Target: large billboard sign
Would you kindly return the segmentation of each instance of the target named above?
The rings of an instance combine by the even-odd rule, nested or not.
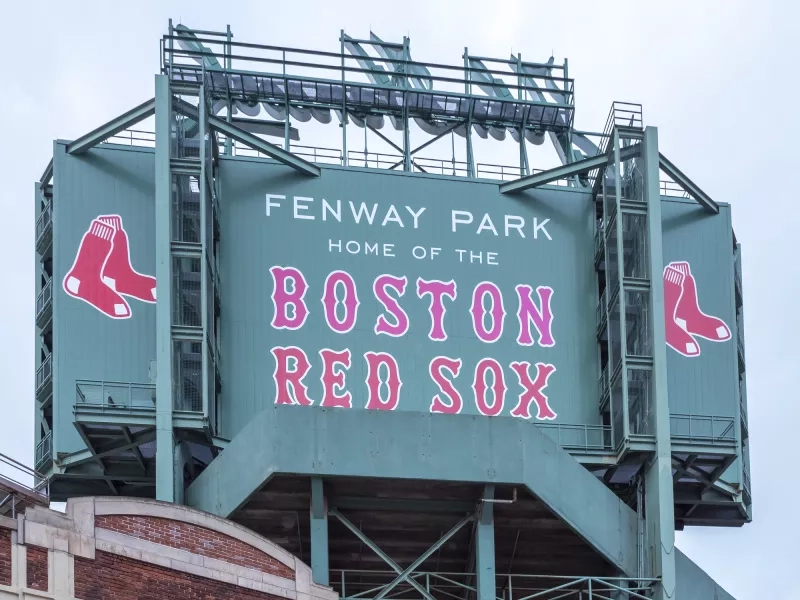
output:
[[[223,207],[220,258],[226,292],[223,305],[226,390],[259,397],[255,404],[315,406],[345,409],[398,410],[513,417],[543,421],[596,423],[596,342],[594,338],[594,272],[591,249],[593,208],[589,195],[547,190],[526,200],[503,198],[495,184],[326,168],[325,176],[315,181],[289,174],[285,168],[244,161],[226,161],[221,170]],[[258,347],[242,343],[242,336],[259,341]]]

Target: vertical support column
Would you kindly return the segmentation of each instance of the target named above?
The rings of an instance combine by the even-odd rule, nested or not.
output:
[[[328,530],[328,523],[327,518],[328,514],[327,501],[324,494],[322,477],[311,477],[311,484],[311,561],[312,577],[315,584],[329,586]]]
[[[156,391],[156,499],[164,501],[175,501],[175,474],[174,470],[172,414],[173,405],[172,390],[171,294],[171,172],[170,167],[172,110],[169,80],[166,75],[155,75],[155,97],[156,101],[155,118],[156,139],[155,158],[155,223],[156,263],[156,290],[158,300],[156,304],[156,360],[157,368]]]
[[[477,600],[496,600],[495,552],[493,506],[493,502],[482,502],[479,510],[480,512],[475,531],[476,543]],[[488,500],[494,500],[494,484],[486,484],[483,497]]]
[[[670,416],[668,401],[667,376],[667,355],[665,337],[664,306],[662,228],[661,205],[659,185],[659,161],[657,129],[653,127],[646,127],[643,143],[644,191],[648,212],[648,223],[651,291],[650,296],[650,310],[653,326],[653,380],[654,428],[656,444],[655,453],[645,475],[646,538],[650,551],[653,576],[661,577],[662,581],[654,597],[663,600],[675,597],[674,514],[674,501],[671,460]]]

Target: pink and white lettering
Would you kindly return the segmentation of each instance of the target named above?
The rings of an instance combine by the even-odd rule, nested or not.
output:
[[[322,361],[322,373],[321,378],[323,394],[320,406],[329,407],[352,408],[352,394],[345,390],[345,370],[349,370],[351,366],[351,353],[349,349],[338,351],[323,349],[319,351]]]
[[[503,321],[506,314],[503,305],[502,295],[498,287],[492,282],[485,281],[476,285],[473,292],[472,305],[470,312],[472,316],[473,328],[476,335],[481,341],[488,343],[494,343],[501,337],[503,330]],[[486,328],[485,319],[488,314],[491,318],[491,329]],[[484,302],[487,295],[490,299],[491,303],[490,309],[486,309]]]
[[[355,282],[350,274],[344,271],[333,271],[327,276],[324,287],[324,294],[322,300],[326,321],[331,330],[343,334],[352,330],[356,322],[359,303]],[[337,295],[337,291],[340,284],[344,289],[344,298],[340,301]],[[338,318],[337,311],[339,304],[343,305],[344,313],[342,320]]]
[[[304,297],[308,289],[308,285],[303,275],[299,270],[292,267],[285,267],[275,266],[269,269],[273,280],[273,291],[271,296],[273,307],[272,327],[276,329],[284,329],[295,330],[301,328],[307,319],[309,311],[304,301]],[[288,288],[291,283],[291,290]]]
[[[459,393],[454,386],[452,381],[445,376],[442,371],[446,370],[450,372],[450,376],[454,378],[458,376],[461,369],[462,363],[461,359],[454,359],[443,356],[437,356],[430,362],[429,369],[429,373],[431,378],[439,388],[440,392],[434,395],[430,406],[430,412],[434,413],[455,414],[459,414],[463,407],[463,401]],[[447,400],[446,402],[442,396],[446,396]]]
[[[511,410],[511,416],[530,419],[530,402],[535,402],[537,409],[536,420],[554,420],[557,415],[549,406],[548,399],[541,391],[546,387],[550,375],[557,370],[553,365],[540,363],[536,363],[536,377],[532,382],[529,374],[530,362],[512,362],[510,366],[517,376],[520,384],[524,389],[519,398],[519,402],[515,408]]]
[[[502,367],[497,361],[491,358],[484,358],[478,362],[475,369],[474,378],[472,386],[474,391],[476,405],[480,413],[486,416],[497,416],[502,412],[504,404],[506,388]],[[493,398],[491,404],[488,402],[487,393],[489,386],[486,381],[487,373],[491,373],[493,381],[491,386]]]
[[[273,373],[276,389],[275,404],[295,404],[305,406],[313,405],[313,401],[309,398],[307,386],[303,383],[303,379],[310,369],[311,365],[304,351],[297,347],[276,347],[271,350],[275,361],[275,368]]]
[[[521,284],[502,288],[492,281],[481,281],[472,287],[472,294],[457,301],[457,281],[382,273],[372,279],[372,298],[360,301],[355,277],[343,269],[330,272],[318,288],[323,311],[310,320],[306,297],[310,286],[301,270],[291,267],[274,266],[270,270],[273,280],[271,324],[278,344],[270,350],[274,364],[275,404],[392,411],[399,409],[423,410],[446,415],[469,413],[492,417],[502,415],[550,422],[558,417],[546,392],[550,383],[563,381],[551,359],[556,341],[554,291],[550,286]],[[516,326],[504,331],[506,312],[505,301],[516,302]],[[291,344],[295,335],[313,344],[320,340],[312,352]],[[444,344],[449,350],[433,353],[431,343]],[[486,356],[487,344],[494,344],[495,356]],[[402,395],[403,375],[412,386]],[[415,281],[416,296],[407,292],[410,281]],[[359,313],[363,311],[361,329],[357,330]],[[378,345],[370,349],[368,336]],[[471,384],[473,398],[466,397]],[[347,340],[340,347],[335,340]],[[366,363],[357,363],[361,355]],[[313,378],[306,377],[314,368]]]
[[[383,306],[386,312],[390,313],[394,322],[390,323],[383,314],[378,316],[374,329],[376,335],[384,334],[393,337],[403,336],[409,329],[409,320],[406,313],[395,298],[389,295],[387,288],[392,288],[399,298],[404,295],[407,284],[407,278],[383,274],[376,278],[373,285],[373,291],[376,298]]]
[[[368,365],[366,382],[368,390],[368,399],[366,408],[376,410],[396,410],[400,399],[400,390],[402,386],[397,362],[393,356],[387,353],[366,352],[364,356]],[[385,400],[381,395],[381,386],[382,382],[389,389]],[[385,381],[381,377],[381,369],[382,365],[387,373]]]
[[[443,298],[448,297],[451,301],[455,301],[457,294],[457,289],[456,282],[452,280],[446,282],[444,281],[433,280],[427,281],[421,278],[417,278],[417,294],[420,299],[429,294],[431,296],[429,310],[431,321],[430,331],[428,337],[434,341],[443,341],[447,339],[447,334],[444,327],[444,318],[446,311]]]
[[[551,347],[555,345],[552,333],[552,327],[553,317],[551,309],[552,288],[545,286],[538,286],[536,290],[539,300],[539,307],[531,299],[532,287],[528,285],[517,285],[515,289],[518,295],[519,303],[518,316],[520,328],[517,343],[524,346],[532,346],[534,342],[531,332],[531,321],[536,329],[539,337],[538,342],[541,347]]]

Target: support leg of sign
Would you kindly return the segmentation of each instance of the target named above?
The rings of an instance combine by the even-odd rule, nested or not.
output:
[[[490,502],[482,502],[479,508],[479,514],[475,529],[476,547],[477,595],[477,600],[496,600],[495,553],[494,526],[493,510],[494,484],[486,484],[484,491],[484,499]]]
[[[157,366],[156,389],[156,499],[173,503],[175,497],[175,480],[173,451],[174,441],[172,422],[172,399],[171,286],[170,226],[171,220],[171,183],[170,160],[172,107],[169,79],[166,75],[155,75],[156,94],[155,121],[156,136],[155,157],[155,214],[156,291],[158,299],[156,306],[156,362]]]
[[[655,454],[645,473],[646,542],[653,554],[651,561],[655,571],[652,576],[661,578],[661,584],[656,588],[654,598],[664,600],[675,597],[674,507],[671,455],[670,422],[667,389],[667,348],[665,338],[665,323],[663,318],[653,318],[653,377],[654,427],[656,442]],[[664,315],[664,289],[662,275],[663,263],[661,202],[659,186],[659,157],[657,128],[647,127],[644,134],[642,162],[644,175],[644,192],[647,205],[650,269],[650,315]]]
[[[323,482],[322,477],[311,477],[311,505],[310,509],[311,535],[311,561],[312,577],[315,584],[329,586],[329,561],[328,518],[327,500],[324,495]]]

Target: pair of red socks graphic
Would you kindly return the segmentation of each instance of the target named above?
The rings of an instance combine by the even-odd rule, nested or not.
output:
[[[124,296],[150,303],[156,302],[156,281],[154,277],[143,275],[134,270],[130,261],[128,238],[119,215],[102,215],[95,218],[82,238],[74,264],[63,280],[63,288],[67,294],[84,301],[111,318],[124,319],[131,317],[131,309]]]
[[[682,355],[692,357],[700,355],[700,348],[697,337],[716,342],[722,342],[730,339],[731,333],[728,327],[721,319],[705,314],[699,307],[696,281],[691,272],[689,262],[672,262],[664,268],[664,283],[666,338],[667,344]]]

